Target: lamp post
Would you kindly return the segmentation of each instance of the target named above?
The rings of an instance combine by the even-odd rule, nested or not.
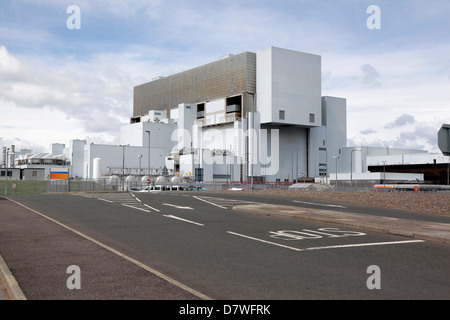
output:
[[[337,160],[336,161],[336,192],[338,189],[338,160],[340,157],[338,154],[337,156],[333,156],[333,159]]]
[[[122,147],[122,179],[122,191],[124,191],[125,179],[125,147],[130,145],[119,145],[119,147]]]
[[[255,94],[253,93],[248,92],[249,95],[252,95],[252,113],[253,111],[252,120],[252,134],[254,134],[254,129],[255,122],[254,124],[255,108]],[[253,191],[254,183],[254,177],[253,179],[254,174],[253,170],[254,168],[253,163],[253,159],[249,160],[252,161],[250,165],[251,167],[251,191]],[[254,139],[256,138],[254,137],[253,136],[252,143],[252,148],[251,146],[252,152],[252,158],[254,158],[255,157],[253,153],[254,149],[253,144],[255,143]],[[250,167],[248,165],[247,172],[249,172]],[[247,182],[248,184],[248,180],[247,178]],[[248,148],[250,147],[248,146],[247,146]]]
[[[361,151],[361,149],[359,148],[357,149],[355,149],[351,150],[351,161],[350,174],[351,190],[353,190],[352,182],[352,178],[353,164],[353,152],[357,151]]]
[[[149,190],[150,192],[151,176],[151,164],[150,160],[151,154],[151,139],[150,141],[151,136],[151,132],[148,130],[146,130],[146,133],[148,133],[148,164],[149,178],[150,182],[149,186]]]
[[[388,161],[382,161],[384,168],[383,180],[384,184],[384,189],[382,190],[386,191],[386,162]]]
[[[5,191],[5,197],[7,196],[8,190],[8,166],[9,152],[10,148],[7,148],[6,153],[6,164],[5,162],[6,170]]]

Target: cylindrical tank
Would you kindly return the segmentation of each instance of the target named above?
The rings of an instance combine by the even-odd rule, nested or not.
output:
[[[180,177],[176,176],[173,176],[170,181],[172,183],[170,184],[176,185],[180,184],[181,180]]]
[[[147,180],[151,179],[150,178],[149,176],[143,176],[141,179],[141,183],[146,185],[147,184]]]
[[[166,182],[166,180],[164,176],[160,176],[156,179],[155,184],[156,185],[164,185]]]
[[[101,173],[101,168],[100,170],[101,162],[101,158],[94,158],[93,161],[93,179],[100,179],[102,174]]]

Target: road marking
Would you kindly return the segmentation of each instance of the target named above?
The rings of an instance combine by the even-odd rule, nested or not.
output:
[[[122,203],[122,205],[130,208],[136,209],[142,211],[150,213],[149,212],[151,211],[142,208],[136,207],[126,204]]]
[[[423,240],[407,240],[403,241],[395,241],[389,242],[369,243],[354,244],[344,245],[329,246],[319,247],[314,247],[302,249],[305,251],[319,250],[328,249],[342,248],[357,247],[373,246],[390,245],[402,244],[417,243],[421,243],[426,242]]]
[[[193,208],[189,207],[185,207],[172,204],[162,203],[162,205],[174,207],[179,209],[188,210],[194,210]]]
[[[198,200],[202,201],[215,206],[226,210],[229,208],[222,206],[221,206],[217,204],[211,202],[203,199],[196,196],[192,196]]]
[[[36,214],[55,223],[64,228],[92,242],[126,260],[134,264],[155,275],[171,284],[176,286],[196,296],[201,299],[206,300],[212,300],[211,298],[181,283],[174,279],[169,277],[137,260],[136,260],[113,248],[104,244],[103,243],[76,230],[58,221],[43,214],[20,203],[11,199],[7,198],[10,201],[15,203]]]
[[[112,203],[114,202],[106,199],[100,198],[96,198],[99,200],[106,202]]]
[[[161,211],[157,209],[150,206],[146,204],[142,204],[145,206],[155,211],[159,212]]]
[[[302,251],[302,249],[300,249],[284,245],[272,242],[269,241],[256,238],[241,234],[230,231],[227,231],[227,233],[241,237],[257,241],[273,245],[289,249],[296,251]]]
[[[193,224],[201,226],[204,226],[204,224],[201,224],[196,222],[181,218],[176,216],[170,215],[164,215],[164,217],[166,217],[182,221]]]
[[[321,250],[328,249],[347,248],[356,247],[375,246],[388,245],[401,244],[418,243],[426,242],[422,240],[417,240],[395,241],[389,242],[367,243],[354,244],[344,245],[326,246],[320,247],[300,248],[296,248],[276,243],[261,239],[229,231],[227,233],[241,237],[261,242],[272,245],[277,246],[296,251],[300,252],[305,251]]]
[[[314,205],[319,206],[330,207],[343,208],[347,208],[347,207],[339,205],[324,204],[309,202],[300,201],[296,200],[291,200],[294,202],[304,204]]]

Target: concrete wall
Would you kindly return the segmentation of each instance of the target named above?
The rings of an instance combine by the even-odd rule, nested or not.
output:
[[[311,127],[321,126],[321,56],[272,47],[257,52],[257,110],[261,115],[261,124],[273,123],[297,125]],[[284,111],[284,119],[280,119],[280,111]],[[313,122],[310,119],[310,113],[314,118]]]
[[[367,172],[368,166],[368,161],[369,157],[382,156],[387,156],[396,155],[398,156],[412,154],[423,154],[427,151],[419,150],[402,149],[394,148],[371,147],[365,146],[347,147],[341,149],[341,156],[339,160],[339,172],[350,172],[351,161],[353,161],[353,168],[352,172],[358,173],[362,173]],[[351,151],[356,149],[360,149],[360,151],[353,152],[353,156],[351,158]]]
[[[93,162],[95,158],[100,158],[100,171],[102,175],[104,175],[109,172],[116,174],[122,174],[123,162],[125,160],[125,175],[134,174],[139,174],[139,160],[138,156],[142,155],[141,161],[141,172],[147,174],[148,174],[148,147],[138,147],[128,146],[124,148],[120,146],[90,144],[85,146],[84,169],[83,177],[89,179],[93,178]],[[153,176],[154,175],[160,174],[165,165],[165,159],[166,153],[165,148],[151,147],[151,153],[150,164]]]
[[[347,141],[347,134],[346,99],[326,96],[322,98],[322,126],[317,128],[310,128],[310,176],[317,177],[325,175],[329,176],[331,172],[336,172],[336,161],[332,156],[340,156],[341,148],[346,147]]]

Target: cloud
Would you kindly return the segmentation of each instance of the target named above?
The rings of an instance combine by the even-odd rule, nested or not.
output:
[[[127,76],[125,72],[111,67],[98,64],[90,64],[78,63],[66,64],[63,59],[52,64],[30,60],[24,63],[9,53],[5,47],[0,47],[0,77],[2,81],[0,85],[0,99],[5,102],[9,102],[21,108],[38,109],[48,108],[62,112],[69,118],[77,120],[90,132],[108,131],[117,130],[118,125],[126,120],[130,115],[128,106],[132,103],[132,77]]]
[[[377,131],[370,128],[363,130],[360,132],[362,135],[368,135],[376,133]]]
[[[408,124],[412,124],[416,121],[415,120],[414,116],[407,114],[403,114],[394,121],[387,124],[385,126],[386,129],[391,129],[400,127],[404,126]]]
[[[381,84],[377,81],[380,76],[378,72],[373,66],[369,64],[364,64],[366,65],[361,66],[361,70],[363,73],[363,77],[362,81],[364,85],[369,86],[378,86]]]

